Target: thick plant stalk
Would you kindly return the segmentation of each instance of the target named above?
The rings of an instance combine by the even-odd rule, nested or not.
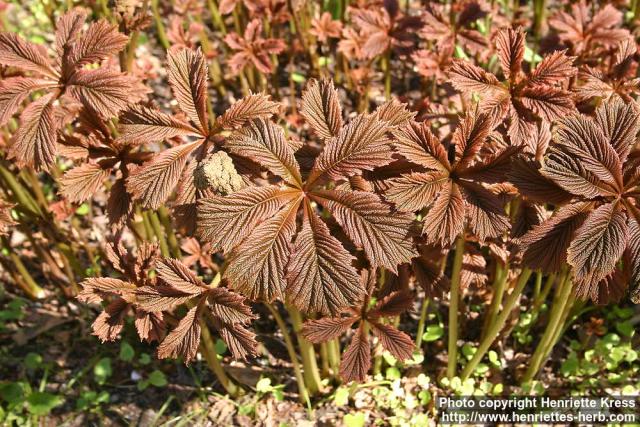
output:
[[[341,356],[340,351],[340,343],[337,337],[327,342],[329,362],[333,377],[339,377],[339,369]]]
[[[390,101],[391,97],[391,50],[387,48],[387,50],[382,58],[383,62],[385,81],[385,99]]]
[[[458,309],[460,294],[460,283],[465,242],[464,233],[457,238],[456,242],[451,281],[451,285],[449,309],[448,355],[447,377],[450,379],[456,376],[458,347],[457,349],[458,331]]]
[[[526,267],[521,273],[518,279],[516,286],[506,300],[503,309],[490,326],[478,348],[469,362],[465,367],[461,375],[461,380],[464,381],[470,376],[489,349],[504,326],[508,318],[516,304],[532,272]]]
[[[27,269],[18,255],[10,249],[9,241],[6,237],[2,237],[2,245],[9,250],[9,256],[15,267],[21,279],[18,284],[27,295],[30,298],[34,300],[44,298],[45,292],[35,281]]]
[[[298,356],[296,352],[290,335],[287,327],[284,321],[278,312],[276,308],[269,304],[265,304],[266,306],[272,314],[282,333],[285,343],[295,374],[299,392],[300,401],[310,407],[310,398],[298,360]]]
[[[559,285],[547,325],[542,338],[535,351],[531,359],[527,370],[522,380],[523,384],[531,381],[537,374],[548,352],[555,344],[556,333],[558,328],[562,328],[562,319],[567,304],[570,303],[573,288],[571,278],[569,273],[565,272]]]
[[[158,215],[167,236],[167,241],[172,256],[178,259],[180,259],[182,255],[180,247],[170,219],[169,214],[166,207],[162,206],[158,209]]]
[[[300,312],[296,309],[292,307],[288,307],[288,310],[293,327],[297,337],[304,368],[303,374],[309,395],[313,395],[320,391],[322,387],[320,373],[317,364],[315,352],[313,344],[306,339],[301,333],[302,327],[302,317]]]
[[[426,324],[426,318],[428,313],[429,299],[425,296],[422,302],[420,316],[417,329],[415,345],[417,349],[420,349],[421,347]]]
[[[170,257],[169,248],[165,236],[165,232],[156,213],[152,211],[148,211],[148,216],[154,233],[158,241],[162,255],[165,257]]]
[[[242,394],[242,389],[235,384],[227,375],[218,359],[214,341],[211,335],[207,324],[204,320],[200,319],[201,333],[201,344],[200,348],[205,358],[210,369],[215,375],[222,386],[231,397],[236,397]]]
[[[158,0],[151,0],[151,6],[152,12],[156,26],[157,33],[158,39],[165,50],[167,50],[170,48],[170,44],[167,38],[166,31],[159,11],[158,4]]]
[[[542,22],[544,21],[546,9],[546,0],[533,0],[534,12],[533,33],[536,38],[539,38],[541,34]]]
[[[496,270],[493,291],[493,296],[487,315],[484,326],[482,337],[483,339],[490,335],[488,331],[490,330],[495,323],[503,301],[509,268],[508,263],[504,266],[499,263],[496,266]]]

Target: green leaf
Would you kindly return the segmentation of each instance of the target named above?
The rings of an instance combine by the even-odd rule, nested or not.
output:
[[[81,204],[76,210],[76,215],[83,216],[88,214],[90,209],[88,204],[86,203]]]
[[[401,374],[398,368],[394,367],[390,367],[386,369],[385,376],[387,380],[394,380],[399,379],[401,378]]]
[[[27,369],[32,370],[32,371],[38,369],[42,364],[42,360],[43,362],[42,356],[36,353],[30,352],[32,353],[28,353],[24,360],[24,364]]]
[[[444,328],[440,325],[431,325],[427,326],[426,331],[423,335],[423,341],[428,342],[436,341],[437,340],[443,336],[444,332]]]
[[[491,364],[496,367],[499,368],[503,367],[496,351],[490,350],[488,353],[488,357]]]
[[[571,352],[567,358],[562,364],[560,368],[560,373],[566,377],[573,375],[578,371],[579,364],[578,358],[575,352]]]
[[[99,360],[94,367],[93,372],[94,370],[94,377],[97,383],[101,385],[105,384],[106,380],[112,375],[112,371],[111,360],[108,356]]]
[[[261,393],[267,393],[271,391],[272,389],[271,383],[271,379],[269,378],[261,378],[256,384],[256,390]]]
[[[387,365],[391,366],[395,366],[397,362],[396,358],[389,352],[388,351],[384,351],[382,355]]]
[[[52,409],[59,405],[63,404],[64,400],[61,396],[56,395],[45,392],[35,392],[30,394],[27,398],[27,406],[29,412],[35,415],[46,415],[50,413]]]
[[[135,351],[132,346],[128,343],[123,341],[121,344],[120,349],[119,356],[120,360],[127,362],[129,362],[133,359],[135,355]]]
[[[24,399],[25,390],[24,389],[24,384],[19,382],[11,382],[4,384],[0,385],[0,398],[10,404],[16,404],[22,402]]]
[[[632,323],[628,321],[624,321],[626,322],[620,322],[616,324],[616,330],[622,335],[626,337],[631,338],[633,335],[635,331]]]
[[[306,80],[305,76],[299,73],[295,72],[294,71],[291,75],[292,80],[297,83],[302,83],[306,82]]]
[[[150,362],[151,364],[151,359],[150,355],[146,353],[142,353],[139,358],[138,361],[141,365],[148,365]]]
[[[464,356],[469,360],[471,359],[477,350],[477,348],[468,343],[465,343],[462,348],[461,351]]]
[[[338,407],[347,405],[348,404],[349,396],[349,391],[347,388],[343,387],[339,387],[336,391],[334,397],[334,405]]]
[[[527,46],[525,46],[524,59],[525,61],[530,63],[536,61],[534,62],[539,63],[542,59],[542,57],[536,53],[530,48]]]
[[[366,418],[364,413],[358,413],[354,414],[347,414],[345,415],[343,420],[346,427],[364,427]]]
[[[167,380],[164,373],[163,372],[158,370],[155,370],[149,375],[148,380],[150,384],[156,387],[163,387],[167,385]]]
[[[227,351],[227,347],[228,348],[226,344],[223,340],[219,339],[217,339],[215,343],[216,354],[220,356],[224,355]]]

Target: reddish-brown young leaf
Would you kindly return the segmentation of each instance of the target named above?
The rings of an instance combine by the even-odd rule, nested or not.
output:
[[[220,324],[215,323],[215,325],[220,335],[227,345],[233,357],[237,360],[245,360],[251,356],[256,356],[258,353],[258,345],[255,339],[255,334],[248,329],[239,324],[229,325],[224,323]]]
[[[348,317],[326,317],[315,320],[309,320],[305,322],[302,331],[303,336],[310,341],[314,343],[322,343],[339,337],[349,330],[354,323],[359,319],[355,316],[350,316]]]
[[[509,229],[510,225],[508,217],[505,214],[504,208],[500,200],[495,194],[478,184],[469,182],[461,182],[460,189],[463,196],[470,227],[473,232],[482,242],[489,238],[496,238]]]
[[[225,129],[236,129],[241,127],[253,120],[261,119],[266,120],[278,112],[281,106],[276,102],[271,101],[267,95],[261,94],[251,94],[243,98],[233,104],[230,108],[226,110],[224,114],[218,118],[218,124]]]
[[[129,193],[127,192],[124,180],[125,179],[119,178],[110,189],[109,196],[107,203],[107,215],[109,219],[109,222],[114,229],[121,229],[124,225],[129,216],[133,210],[133,202]]]
[[[277,213],[283,205],[298,197],[299,193],[286,191],[277,186],[267,186],[265,187],[248,187],[225,197],[221,196],[208,197],[199,201],[197,210],[198,214],[198,234],[204,242],[210,243],[213,251],[221,250],[225,252],[229,251],[251,233],[256,225]]]
[[[560,271],[567,258],[567,251],[574,237],[576,230],[582,225],[588,214],[588,203],[577,203],[560,208],[551,218],[534,228],[522,237],[521,242],[523,249],[523,263],[533,269],[540,269],[548,273]]]
[[[138,101],[141,95],[136,87],[137,82],[133,76],[126,75],[106,68],[101,68],[93,70],[81,69],[73,74],[68,83],[69,93],[75,98],[83,104],[86,108],[97,112],[101,117],[106,119],[117,116],[120,111],[126,109],[129,105]]]
[[[259,119],[250,122],[226,140],[225,145],[232,153],[251,159],[293,185],[302,186],[302,178],[299,171],[300,168],[291,147],[287,142],[284,132],[281,127],[263,119]]]
[[[477,162],[471,166],[457,173],[462,177],[478,182],[491,183],[500,183],[506,181],[506,177],[508,173],[512,168],[512,161],[516,154],[521,151],[521,147],[513,146],[508,146],[490,155],[485,156],[481,162]]]
[[[363,299],[364,293],[360,279],[355,269],[351,264],[354,258],[330,232],[328,228],[312,211],[306,216],[301,230],[296,237],[287,269],[287,300],[296,307],[305,312],[315,312],[336,316],[345,308],[354,306]]]
[[[70,55],[70,63],[77,67],[81,67],[88,64],[97,63],[118,52],[124,48],[128,41],[128,37],[118,32],[117,27],[103,19],[90,25],[85,33],[73,45]]]
[[[528,109],[532,111],[538,116],[550,122],[557,120],[575,112],[575,107],[570,92],[552,87],[543,85],[537,86],[529,86],[520,92],[519,101]]]
[[[547,154],[544,164],[540,170],[543,176],[551,180],[563,189],[573,194],[591,199],[600,196],[612,196],[616,194],[616,189],[609,184],[599,179],[575,154],[570,154],[556,147],[552,147]]]
[[[413,220],[413,215],[399,212],[392,212],[388,205],[384,204],[379,197],[373,193],[356,191],[350,192],[335,190],[319,190],[310,195],[329,210],[349,237],[357,246],[362,247],[369,260],[373,266],[382,266],[395,273],[398,265],[409,261],[416,255],[411,237],[409,233]]]
[[[75,8],[60,16],[56,23],[55,40],[56,53],[61,58],[69,48],[69,47],[80,35],[86,19],[86,12],[80,8]]]
[[[136,314],[135,325],[137,333],[141,340],[146,341],[150,343],[154,341],[160,342],[166,329],[166,325],[163,319],[162,313],[147,313],[142,310],[136,310]]]
[[[12,217],[11,212],[12,209],[15,205],[11,203],[7,202],[0,197],[0,235],[5,235],[9,233],[10,227],[16,224],[16,223]]]
[[[452,244],[459,234],[463,231],[465,218],[465,203],[463,199],[458,186],[452,183],[448,183],[443,187],[430,210],[427,214],[424,221],[423,232],[428,242],[441,244],[446,246]]]
[[[581,296],[587,296],[587,290],[592,287],[597,286],[599,282],[612,273],[626,246],[628,233],[627,218],[625,214],[616,203],[607,203],[591,212],[577,231],[567,251],[567,261],[574,269],[576,281],[582,282],[584,291]]]
[[[383,348],[391,353],[394,357],[400,361],[411,359],[415,348],[413,340],[406,334],[400,331],[392,325],[388,325],[377,322],[371,322],[371,327],[374,334],[379,340]]]
[[[636,141],[637,134],[640,130],[640,122],[638,119],[638,115],[632,103],[624,104],[620,99],[615,99],[611,101],[603,104],[596,110],[595,122],[602,132],[608,144],[612,146],[618,155],[620,162],[624,163],[628,156],[630,150]]]
[[[129,304],[125,300],[118,298],[111,302],[97,318],[92,324],[93,334],[99,338],[102,342],[113,341],[117,339],[124,326],[125,316],[129,308]]]
[[[42,47],[26,41],[16,34],[6,32],[0,34],[0,64],[11,66],[27,71],[35,72],[51,78],[57,80],[57,72],[53,69],[44,49]]]
[[[182,304],[198,296],[206,290],[201,288],[197,291],[185,290],[164,284],[153,286],[144,286],[137,288],[135,292],[136,298],[135,302],[136,307],[148,312],[156,312],[169,311]]]
[[[122,114],[119,121],[120,137],[122,141],[133,142],[160,141],[173,138],[177,136],[200,136],[199,131],[190,125],[162,112],[140,105],[134,105]]]
[[[350,344],[343,354],[340,366],[340,375],[344,382],[348,383],[352,381],[356,381],[360,382],[364,381],[371,366],[371,359],[369,339],[362,323],[353,336]]]
[[[176,99],[181,109],[189,118],[202,132],[206,134],[209,128],[207,109],[207,83],[208,69],[206,59],[200,50],[182,49],[168,54],[168,72],[169,82],[173,90]]]
[[[449,172],[451,166],[448,160],[446,151],[444,147],[431,131],[428,124],[424,122],[418,123],[412,121],[407,125],[393,131],[394,140],[393,145],[399,153],[410,161],[416,163],[429,169],[445,172]]]
[[[48,94],[31,103],[23,112],[20,119],[20,126],[13,137],[9,152],[9,156],[16,159],[18,165],[32,167],[38,171],[47,170],[54,164],[57,148],[56,144],[57,124],[54,116],[53,95]]]
[[[197,277],[190,269],[179,260],[171,258],[163,258],[157,262],[156,269],[158,276],[163,282],[172,287],[183,292],[193,294],[199,294],[208,289],[202,280]]]
[[[575,75],[577,73],[577,69],[573,65],[574,57],[567,56],[565,51],[556,51],[543,58],[533,71],[528,79],[527,84],[531,86],[544,85],[553,85]]]
[[[368,318],[389,317],[398,316],[413,308],[414,296],[410,291],[395,291],[381,299],[368,314]]]
[[[375,111],[375,113],[379,119],[388,123],[392,126],[407,126],[413,120],[417,113],[407,110],[407,104],[402,103],[395,99],[392,99],[379,106]]]
[[[449,181],[449,177],[440,172],[416,172],[388,180],[389,188],[385,191],[384,195],[386,199],[394,203],[397,209],[404,212],[413,212],[430,206],[441,189]]]
[[[82,289],[76,297],[79,300],[86,303],[99,303],[104,299],[106,295],[117,295],[129,299],[136,287],[131,283],[119,279],[102,277],[99,278],[87,278],[80,284]]]
[[[452,143],[455,147],[456,161],[456,169],[460,170],[471,163],[484,144],[491,130],[492,124],[485,114],[476,112],[467,113],[462,121],[456,128],[452,137]]]
[[[629,265],[630,283],[630,300],[636,304],[640,303],[640,226],[635,219],[629,219],[629,230],[627,247],[628,255],[627,261]]]
[[[525,46],[525,34],[521,28],[516,29],[510,28],[499,30],[495,39],[497,53],[503,72],[507,78],[512,78],[521,71],[521,64],[524,56]]]
[[[24,100],[28,97],[31,92],[53,86],[55,83],[49,80],[24,77],[11,77],[0,80],[0,126],[4,125],[16,112]]]
[[[299,202],[294,202],[263,222],[253,229],[251,235],[247,238],[235,249],[225,272],[225,276],[234,289],[253,300],[271,301],[284,298],[286,286],[285,267],[291,255],[291,242],[296,231],[296,214],[299,206]]]
[[[475,65],[467,61],[458,59],[454,59],[453,64],[449,70],[451,82],[456,89],[461,92],[476,92],[482,95],[496,95],[496,93],[507,92],[494,75]]]
[[[163,151],[154,157],[148,162],[133,171],[127,180],[127,189],[136,199],[140,200],[143,206],[152,209],[156,209],[168,199],[179,180],[191,152],[199,146],[200,142],[195,140],[195,142],[179,145]]]
[[[187,365],[195,358],[200,342],[201,329],[199,321],[199,316],[200,306],[195,306],[189,310],[174,329],[167,335],[158,348],[157,355],[159,359],[182,357],[184,361]]]
[[[110,169],[103,169],[100,165],[92,163],[85,163],[66,172],[59,181],[61,194],[71,202],[75,203],[82,202],[92,197],[99,189],[110,174]]]
[[[302,104],[301,113],[319,137],[327,139],[337,136],[343,124],[342,115],[342,109],[340,105],[338,94],[333,84],[333,81],[324,79],[319,81],[311,79],[302,95]]]
[[[324,149],[316,160],[307,182],[312,183],[324,174],[333,180],[344,179],[356,174],[363,170],[371,170],[376,167],[386,165],[392,161],[392,153],[387,133],[390,129],[388,123],[381,120],[374,114],[359,115],[341,130],[338,135],[327,141]]]
[[[255,318],[250,308],[244,303],[245,299],[244,297],[231,291],[228,288],[218,287],[207,291],[207,299],[210,311],[214,318],[223,323],[233,325],[237,323],[246,323]]]

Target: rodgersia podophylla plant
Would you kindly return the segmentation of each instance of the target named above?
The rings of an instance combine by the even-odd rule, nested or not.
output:
[[[582,342],[583,313],[592,315],[591,336],[608,306],[640,302],[640,185],[638,43],[639,6],[535,0],[532,5],[466,0],[425,5],[412,1],[307,2],[236,0],[199,2],[116,1],[115,5],[77,1],[69,11],[49,2],[46,35],[0,18],[0,262],[3,282],[30,298],[77,299],[97,309],[91,331],[105,344],[133,332],[162,359],[178,359],[190,365],[204,360],[226,392],[236,397],[246,391],[241,379],[227,374],[229,359],[219,352],[221,338],[235,364],[278,363],[273,369],[293,370],[299,401],[312,406],[314,397],[344,383],[380,378],[393,363],[427,374],[442,393],[469,391],[469,383],[503,378],[507,393],[518,393],[533,383],[552,354],[551,368],[567,353],[566,342]],[[278,341],[289,362],[277,363],[283,353],[270,347]]]

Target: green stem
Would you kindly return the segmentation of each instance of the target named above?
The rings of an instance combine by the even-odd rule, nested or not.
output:
[[[338,337],[327,342],[330,367],[332,371],[332,375],[335,377],[339,377],[340,358],[341,360],[340,349],[340,345]]]
[[[496,270],[493,289],[493,295],[484,326],[482,337],[483,339],[488,336],[488,332],[494,325],[502,304],[505,291],[509,268],[508,264],[504,266],[498,262],[496,265]]]
[[[537,374],[546,356],[548,349],[554,345],[553,340],[556,334],[557,328],[561,327],[561,322],[566,304],[569,302],[572,290],[572,284],[570,274],[565,272],[558,287],[549,319],[542,337],[535,351],[530,360],[528,368],[522,380],[523,384],[531,381]]]
[[[382,58],[384,70],[385,82],[385,99],[390,101],[391,97],[391,49],[387,49],[387,50]]]
[[[166,31],[159,11],[158,4],[158,0],[151,0],[151,6],[152,12],[156,26],[157,33],[158,39],[165,50],[167,50],[170,48],[170,44],[168,40],[166,35]]]
[[[310,396],[314,395],[322,389],[320,374],[318,369],[314,347],[301,333],[302,327],[302,315],[298,310],[292,307],[288,307],[290,317],[297,339],[303,363],[305,383]]]
[[[227,375],[218,358],[214,342],[206,322],[202,319],[200,319],[201,333],[201,339],[202,339],[200,348],[205,358],[210,369],[215,375],[224,389],[225,389],[230,396],[235,397],[239,396],[242,391]]]
[[[0,175],[13,194],[16,203],[17,203],[26,211],[30,214],[37,217],[43,217],[43,214],[35,200],[33,198],[16,179],[14,175],[8,170],[4,164],[0,164]]]
[[[158,215],[167,236],[167,240],[171,254],[175,258],[180,259],[182,255],[180,247],[167,210],[163,205],[158,210]]]
[[[461,375],[461,380],[464,381],[471,375],[498,336],[505,324],[517,302],[532,272],[526,268],[520,273],[516,286],[506,300],[503,309],[497,317],[495,322],[491,323],[488,330],[474,355],[465,367]]]
[[[458,331],[458,309],[460,294],[460,283],[465,243],[464,233],[457,237],[452,271],[449,310],[448,349],[448,354],[447,377],[451,379],[456,376],[458,347],[457,349]]]
[[[283,335],[285,343],[295,374],[299,392],[300,401],[310,407],[311,407],[310,398],[298,360],[298,356],[296,353],[293,342],[284,321],[276,308],[269,304],[265,304],[266,306],[272,314]]]
[[[417,334],[415,344],[417,349],[421,348],[424,332],[425,330],[427,314],[428,314],[429,299],[425,296],[422,302],[421,310],[417,330]]]
[[[18,284],[30,299],[41,299],[45,297],[45,292],[35,281],[27,269],[18,255],[12,250],[7,238],[3,236],[2,239],[2,243],[3,247],[9,250],[9,256],[15,267],[22,279]]]
[[[159,243],[161,254],[165,257],[170,257],[169,248],[165,236],[164,231],[161,224],[157,214],[153,211],[149,211],[148,215],[153,231]]]

